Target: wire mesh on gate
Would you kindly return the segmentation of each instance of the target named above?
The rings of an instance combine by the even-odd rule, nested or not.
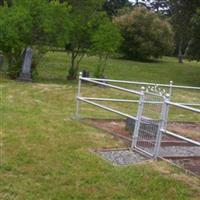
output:
[[[162,115],[164,102],[164,96],[160,94],[153,93],[146,91],[143,96],[144,97],[140,100],[142,105],[143,106],[140,105],[139,109],[141,109],[141,111],[137,113],[140,114],[138,124],[138,128],[135,129],[134,133],[135,147],[151,156],[155,156],[157,150],[156,148],[159,142],[159,134],[161,134],[160,129]]]

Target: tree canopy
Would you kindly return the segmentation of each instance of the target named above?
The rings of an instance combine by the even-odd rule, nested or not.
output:
[[[69,13],[69,9],[68,5],[61,5],[56,1],[49,3],[43,0],[16,0],[11,7],[5,6],[0,8],[0,48],[3,53],[7,57],[9,65],[9,73],[12,77],[16,77],[20,66],[24,49],[28,46],[39,48],[43,45],[52,46],[63,46],[69,39],[69,34],[71,25]],[[15,69],[18,68],[18,70]]]
[[[24,50],[29,46],[33,48],[34,55],[39,55],[44,53],[44,49],[57,48],[61,48],[71,54],[71,59],[70,66],[65,68],[68,70],[67,79],[76,79],[79,68],[79,64],[84,56],[94,54],[99,57],[99,64],[97,76],[102,76],[105,63],[108,57],[112,55],[120,49],[120,54],[127,58],[144,60],[145,59],[155,59],[165,55],[178,54],[179,62],[183,64],[183,59],[187,57],[199,60],[199,16],[200,0],[136,0],[135,2],[127,0],[84,0],[80,1],[68,0],[0,0],[0,52],[7,58],[8,64],[8,74],[15,79],[19,71],[23,57]]]
[[[172,29],[170,25],[166,20],[162,20],[154,13],[150,11],[145,8],[140,7],[136,8],[131,12],[122,16],[115,17],[115,23],[120,27],[124,40],[121,49],[127,58],[144,60],[145,59],[157,58],[167,54],[168,53],[172,52],[173,48],[173,33]]]

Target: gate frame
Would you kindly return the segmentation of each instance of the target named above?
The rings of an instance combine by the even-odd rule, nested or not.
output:
[[[155,93],[155,94],[153,93],[145,92],[145,88],[143,87],[140,89],[142,90],[138,106],[137,116],[135,126],[133,133],[131,148],[132,149],[136,149],[139,151],[141,151],[151,157],[156,159],[159,155],[159,150],[161,145],[162,135],[164,129],[167,123],[168,116],[169,110],[169,105],[166,103],[168,102],[170,98],[170,94],[166,93],[165,95],[159,95]],[[146,93],[147,94],[149,94],[153,96],[158,96],[163,98],[163,104],[161,101],[162,106],[160,116],[157,132],[156,130],[156,137],[155,141],[154,150],[153,154],[152,154],[145,150],[137,146],[138,139],[141,122],[142,114],[144,110],[144,107],[145,101],[144,101]],[[170,93],[172,92],[170,89]],[[171,85],[171,82],[170,83]]]

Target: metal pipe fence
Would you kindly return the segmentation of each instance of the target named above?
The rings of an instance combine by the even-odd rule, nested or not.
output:
[[[133,84],[143,86],[156,86],[156,85],[160,87],[175,88],[183,89],[187,89],[200,90],[200,87],[186,86],[179,85],[175,85],[174,86],[173,81],[169,81],[171,82],[168,84],[155,83],[145,82],[129,81],[122,80],[108,79],[91,78],[90,78],[83,78],[86,79],[97,81],[108,82],[118,83]]]
[[[109,102],[108,101],[113,102],[117,102],[132,103],[139,103],[139,100],[124,99],[120,99],[106,98],[100,98],[88,97],[84,97],[84,99],[98,101],[105,101]],[[197,106],[200,104],[194,103],[190,103],[176,102],[176,104],[187,106]],[[146,103],[157,104],[162,104],[162,102],[154,101],[148,101],[150,102],[145,101]]]
[[[80,119],[80,113],[79,113],[81,101],[86,103],[100,108],[125,117],[132,119],[134,122],[134,132],[133,132],[131,148],[142,152],[151,157],[156,158],[158,157],[162,139],[162,135],[163,133],[171,135],[178,138],[196,145],[200,146],[199,142],[174,133],[167,130],[167,125],[169,109],[173,106],[191,111],[191,112],[200,113],[200,110],[192,107],[188,106],[188,104],[195,105],[191,103],[183,103],[171,102],[172,88],[183,88],[199,90],[200,88],[196,87],[185,86],[181,86],[173,85],[172,80],[169,85],[163,84],[157,84],[141,82],[106,79],[86,78],[80,73],[78,85],[76,113],[76,117]],[[82,81],[122,91],[128,93],[138,95],[139,100],[135,99],[105,98],[87,97],[81,96],[81,89]],[[93,101],[108,102],[113,102],[134,103],[138,104],[138,109],[136,117],[126,113],[95,102]],[[136,84],[144,86],[148,86],[146,88],[142,87],[141,91],[138,91],[110,84],[108,82],[119,83]],[[168,93],[167,93],[158,87],[169,87]]]
[[[173,96],[174,90],[172,89],[179,89],[183,90],[184,89],[196,91],[200,91],[200,87],[187,86],[179,85],[175,85],[172,80],[171,82],[170,80],[169,84],[155,83],[145,82],[133,81],[117,80],[113,79],[109,79],[91,78],[83,78],[86,79],[96,81],[104,82],[108,83],[112,82],[113,83],[120,83],[139,86],[155,87],[159,87],[168,88],[168,92],[167,93],[171,96],[169,97]],[[180,104],[188,106],[200,106],[200,102],[177,102]]]

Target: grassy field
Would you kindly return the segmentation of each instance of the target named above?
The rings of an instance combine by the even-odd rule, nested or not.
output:
[[[99,130],[83,124],[73,119],[75,111],[75,99],[77,88],[77,81],[66,81],[68,56],[63,53],[48,53],[38,69],[39,74],[36,78],[34,83],[27,84],[9,80],[1,76],[0,85],[1,97],[0,112],[1,122],[0,137],[1,143],[0,188],[0,199],[5,200],[33,200],[37,199],[46,200],[81,200],[85,199],[90,200],[138,200],[142,199],[153,200],[167,199],[165,200],[178,199],[183,200],[198,199],[200,194],[200,183],[199,179],[186,175],[179,170],[163,162],[151,162],[134,166],[122,167],[117,167],[111,165],[94,154],[89,149],[107,147],[120,147],[124,145],[120,142],[115,140],[107,134]],[[133,80],[150,81],[154,81],[166,83],[172,79],[178,84],[200,86],[200,65],[196,63],[188,63],[182,66],[177,64],[175,59],[171,58],[167,58],[162,61],[155,63],[143,63],[119,60],[110,60],[105,75],[111,78]],[[85,94],[90,94],[100,96],[106,95],[110,96],[111,91],[99,88],[98,93],[95,88],[85,84],[84,88]],[[96,114],[94,107],[83,106],[84,113],[88,116],[112,117],[111,114],[103,112],[99,109]],[[179,96],[177,100],[192,98],[198,101],[200,93],[192,92],[188,95],[183,92],[178,92]],[[81,68],[87,68],[92,71],[92,67],[96,62],[96,57],[84,59]],[[188,115],[192,121],[197,120],[196,116]],[[170,116],[175,118],[177,114],[176,112]],[[126,110],[130,109],[127,104],[124,108]],[[116,97],[123,94],[115,93]],[[121,105],[112,105],[118,108]],[[161,76],[164,73],[168,74]]]
[[[106,68],[105,74],[108,78],[128,80],[141,81],[154,82],[159,83],[169,83],[170,80],[173,80],[175,84],[189,85],[196,86],[200,86],[200,63],[195,62],[191,62],[185,61],[185,64],[183,65],[177,63],[177,58],[164,57],[165,58],[156,62],[146,63],[139,62],[126,60],[114,59],[110,59]],[[66,83],[67,70],[70,64],[70,57],[66,53],[56,52],[51,52],[46,55],[44,61],[40,64],[39,75],[36,81],[45,82]],[[93,67],[97,65],[97,57],[86,57],[80,64],[81,69],[88,69],[92,77],[95,68]]]

